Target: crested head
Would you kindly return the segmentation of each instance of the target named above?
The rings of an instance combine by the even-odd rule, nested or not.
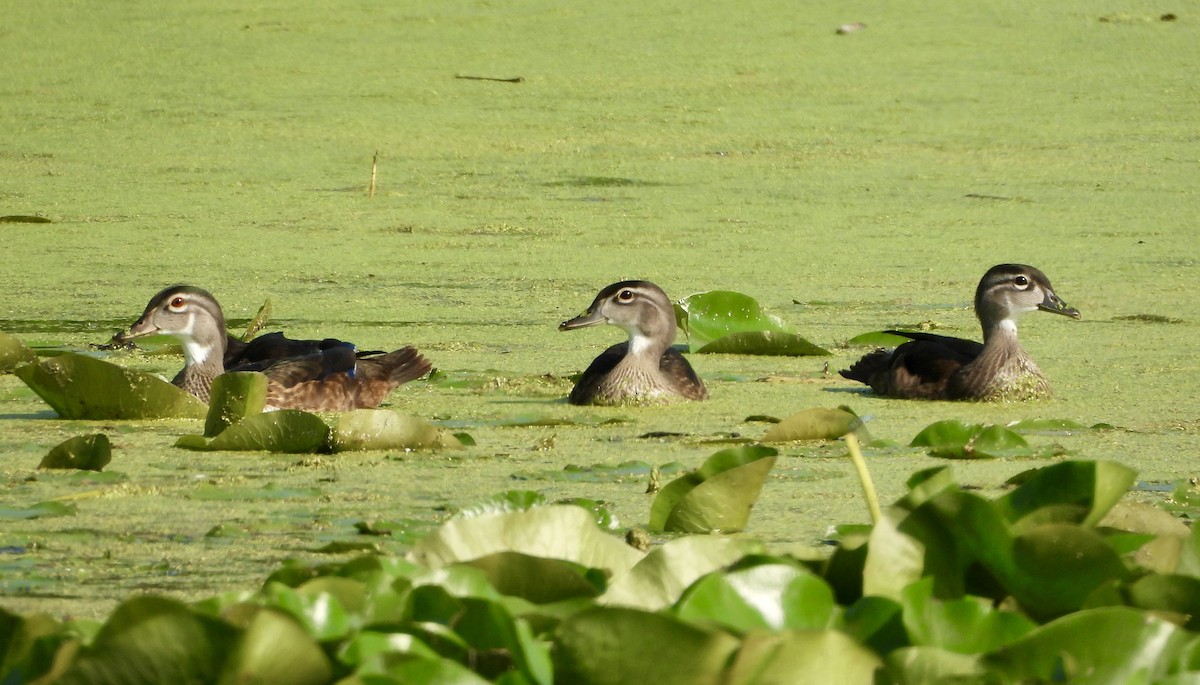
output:
[[[1046,275],[1035,267],[1019,264],[1002,264],[991,267],[979,282],[975,296],[975,310],[986,332],[997,327],[1015,331],[1017,318],[1024,313],[1039,310],[1080,318],[1078,310],[1070,307],[1058,297]]]
[[[164,289],[155,295],[147,305],[142,315],[122,336],[125,340],[154,335],[168,335],[178,338],[183,344],[188,365],[202,363],[213,356],[214,351],[218,360],[223,354],[226,343],[225,321],[220,306],[210,293],[200,288],[186,285],[176,285]]]
[[[659,352],[672,344],[675,336],[676,324],[673,305],[663,290],[652,282],[641,280],[626,280],[609,285],[600,291],[585,313],[560,325],[560,330],[567,330],[606,323],[618,326],[630,334],[630,351],[635,354],[647,350],[659,348]]]

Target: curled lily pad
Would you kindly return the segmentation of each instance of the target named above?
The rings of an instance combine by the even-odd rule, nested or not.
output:
[[[746,446],[719,451],[708,458],[699,470],[672,481],[659,492],[652,507],[648,529],[656,531],[689,532],[737,531],[744,528],[767,475],[774,464],[777,451],[773,448],[758,446]]]
[[[721,338],[735,334],[751,332],[772,332],[787,334],[786,327],[778,317],[765,313],[755,299],[745,294],[729,291],[710,291],[692,295],[680,301],[676,306],[677,322],[687,335],[691,352],[695,352]]]
[[[1017,433],[1001,426],[972,424],[956,420],[947,420],[937,422],[928,426],[915,436],[909,446],[927,446],[930,455],[940,457],[966,459],[1023,456],[1032,456],[1034,453],[1025,439]]]
[[[262,608],[256,612],[225,662],[220,683],[261,683],[265,685],[319,685],[330,682],[334,670],[328,658],[313,638],[293,617],[278,610]]]
[[[335,452],[359,450],[416,449],[437,448],[458,448],[463,445],[454,435],[419,418],[388,410],[374,409],[359,409],[342,414],[332,431],[332,445]]]
[[[205,451],[262,451],[292,453],[306,453],[323,452],[328,448],[330,429],[321,418],[313,414],[298,410],[282,410],[249,417],[225,430],[211,439],[194,435],[181,437],[176,443],[176,447]]]
[[[206,419],[204,436],[213,437],[246,417],[262,413],[266,405],[268,382],[265,374],[253,372],[234,372],[220,375],[213,381],[210,391],[209,409]]]
[[[111,443],[105,434],[93,434],[84,436],[75,436],[54,447],[41,461],[39,468],[88,470],[93,471],[101,471],[111,460]]]
[[[797,440],[835,440],[856,429],[861,423],[859,417],[852,413],[843,409],[811,408],[790,415],[775,425],[761,438],[761,442],[785,442]]]
[[[100,420],[183,418],[204,418],[208,407],[194,396],[169,383],[151,375],[120,367],[96,358],[70,353],[16,368],[13,372],[41,397],[62,417],[68,419]]]
[[[0,373],[6,373],[20,365],[36,361],[36,355],[16,337],[0,332]]]
[[[695,350],[698,353],[718,353],[775,356],[828,356],[830,352],[793,333],[774,331],[746,331],[724,336]]]

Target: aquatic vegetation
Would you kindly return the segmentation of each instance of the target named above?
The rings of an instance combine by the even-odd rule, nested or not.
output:
[[[651,512],[648,528],[653,531],[688,532],[735,532],[744,528],[764,482],[775,461],[777,450],[756,445],[722,450],[710,456],[698,470],[683,476],[662,487],[655,499]]]
[[[754,298],[741,293],[729,291],[710,291],[692,295],[682,299],[675,306],[678,325],[686,332],[690,352],[796,356],[829,355],[828,351],[789,331],[780,318],[765,312]]]
[[[515,511],[485,511],[449,521],[418,542],[406,559],[372,552],[343,562],[284,565],[257,591],[231,592],[189,605],[153,595],[125,600],[102,624],[0,612],[0,676],[7,680],[70,683],[232,682],[250,679],[263,683],[505,683],[730,682],[914,683],[940,679],[1004,682],[1024,681],[1187,682],[1199,676],[1194,662],[1200,576],[1200,531],[1151,534],[1140,527],[1117,529],[1113,515],[1135,474],[1108,462],[1065,462],[1020,475],[1020,486],[996,501],[959,488],[947,467],[918,472],[910,480],[910,489],[875,526],[845,536],[829,557],[804,558],[769,554],[750,541],[708,535],[679,537],[642,554],[599,528],[582,507],[542,505],[522,495]],[[1138,548],[1168,541],[1180,552],[1154,568],[1139,563]]]
[[[14,368],[13,373],[32,389],[64,419],[121,420],[175,418],[204,418],[208,407],[201,401],[162,379],[85,355],[69,353]]]
[[[64,469],[72,469],[92,471],[101,471],[111,460],[111,443],[104,433],[72,437],[51,449],[39,464],[37,468]]]

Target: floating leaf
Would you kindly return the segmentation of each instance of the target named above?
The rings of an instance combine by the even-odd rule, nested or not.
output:
[[[54,682],[66,685],[152,685],[160,683],[188,683],[215,682],[225,655],[233,645],[236,635],[234,628],[216,619],[194,613],[185,604],[165,598],[146,596],[127,600],[117,608],[97,634],[92,644],[83,648],[70,669]]]
[[[216,436],[230,426],[249,416],[261,414],[266,406],[268,383],[267,377],[263,373],[249,372],[234,372],[223,374],[214,379],[210,389],[209,409],[206,417],[204,437]]]
[[[766,630],[822,630],[832,627],[837,614],[832,589],[824,580],[808,571],[790,564],[766,563],[727,572],[711,573],[693,584],[675,606],[673,612],[678,616],[694,623],[714,623],[742,633],[757,629]]]
[[[506,551],[477,558],[465,563],[484,572],[490,584],[504,595],[520,597],[536,604],[542,604],[580,597],[595,597],[603,593],[606,588],[606,578],[604,572],[569,561],[532,556],[516,552]]]
[[[463,446],[452,434],[416,417],[404,415],[390,410],[374,409],[359,409],[342,414],[332,432],[332,445],[335,452],[358,450],[400,450],[438,448],[457,448]]]
[[[1017,433],[1001,426],[972,424],[957,420],[943,420],[927,426],[911,441],[910,446],[925,446],[932,456],[965,459],[1021,456],[1032,456],[1033,452],[1026,441]]]
[[[261,608],[256,612],[225,662],[219,685],[234,685],[242,683],[255,683],[261,685],[320,685],[330,682],[333,675],[332,665],[318,644],[292,616],[271,608]],[[191,680],[178,679],[172,680],[165,679],[158,682],[207,682],[198,678]]]
[[[92,434],[72,437],[53,448],[41,461],[38,468],[59,469],[73,469],[95,471],[101,471],[111,460],[111,443],[105,434]]]
[[[203,402],[181,389],[154,376],[123,368],[101,360],[77,354],[65,354],[39,362],[19,367],[13,372],[65,419],[109,420],[180,418],[204,418],[208,409]]]
[[[1015,525],[1026,526],[1052,522],[1069,522],[1087,526],[1095,526],[1126,492],[1136,479],[1136,472],[1126,466],[1112,462],[1067,461],[1027,472],[1018,477],[1022,482],[1017,488],[996,500],[996,506],[1009,522]]]
[[[24,520],[62,516],[74,516],[77,509],[75,505],[54,501],[46,501],[24,508],[16,508],[0,506],[0,520]]]
[[[6,333],[0,331],[0,373],[6,373],[18,366],[36,361],[36,355],[17,338]]]
[[[968,596],[956,599],[938,599],[933,596],[934,583],[930,577],[906,586],[902,594],[903,617],[909,638],[914,645],[930,646],[964,654],[992,652],[1016,640],[1033,629],[1036,625],[1023,615],[995,608],[989,599]]]
[[[602,601],[609,605],[634,607],[653,611],[672,605],[692,583],[705,574],[728,566],[747,554],[761,552],[761,545],[750,540],[711,536],[683,536],[669,541],[652,549],[626,573],[615,577]]]
[[[668,615],[624,608],[594,608],[574,614],[560,625],[555,636],[554,669],[555,682],[601,685],[623,685],[629,683],[653,683],[657,685],[690,685],[719,682],[718,676],[739,645],[738,640],[726,633],[693,625]]]
[[[727,682],[742,685],[765,683],[837,683],[847,685],[872,685],[877,682],[876,671],[882,665],[878,656],[838,630],[820,631],[786,631],[779,633],[756,631],[747,636],[731,665]]]
[[[176,447],[205,451],[262,451],[292,453],[312,453],[326,451],[329,441],[329,428],[319,416],[299,410],[282,410],[251,416],[230,427],[212,439],[207,440],[201,436],[183,436],[176,443]]]
[[[846,346],[865,346],[887,348],[893,348],[910,341],[912,339],[883,331],[874,331],[858,335],[846,341]]]
[[[797,440],[835,440],[852,431],[861,423],[859,417],[843,409],[811,408],[790,415],[774,426],[761,438],[760,442],[785,442]]]
[[[660,490],[652,507],[648,529],[655,531],[690,532],[737,531],[744,528],[767,475],[775,463],[776,449],[759,446],[746,446],[723,450],[711,455],[699,470],[671,482]]]
[[[545,504],[547,499],[539,493],[528,490],[509,490],[492,496],[480,501],[462,508],[454,514],[453,518],[471,518],[476,516],[511,512],[516,511],[525,511],[533,507]]]
[[[1024,434],[1048,434],[1059,435],[1088,430],[1087,426],[1074,421],[1062,419],[1025,419],[1018,421],[1011,422],[1005,426],[1016,432]]]
[[[786,327],[778,317],[766,314],[755,299],[745,294],[729,291],[710,291],[692,295],[680,301],[676,306],[676,316],[678,324],[687,334],[691,352],[729,334],[753,331],[767,331],[786,332]]]
[[[607,569],[614,574],[626,571],[643,556],[617,538],[605,533],[597,527],[590,512],[576,506],[553,505],[533,508],[527,511],[498,514],[449,521],[416,545],[412,552],[414,559],[434,568],[459,561],[466,561],[503,551],[514,551],[533,556],[568,560],[588,567]]]
[[[796,334],[778,331],[746,331],[723,336],[693,351],[697,353],[717,353],[774,356],[826,356],[831,354],[829,351],[812,343]]]

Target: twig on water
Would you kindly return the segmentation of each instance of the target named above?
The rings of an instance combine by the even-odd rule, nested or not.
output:
[[[525,80],[523,76],[519,76],[508,78],[491,77],[479,76],[465,75],[457,74],[454,78],[465,80],[490,81],[510,83],[521,83]]]
[[[369,188],[369,198],[375,197],[377,173],[378,151],[376,150],[372,160]]]

